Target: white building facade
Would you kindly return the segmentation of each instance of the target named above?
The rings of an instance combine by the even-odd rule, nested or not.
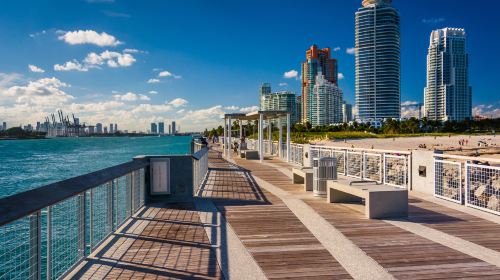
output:
[[[427,59],[427,85],[424,90],[424,114],[429,119],[439,121],[459,121],[472,118],[472,89],[469,85],[468,80],[468,55],[466,51],[466,34],[464,29],[454,28],[445,28],[432,31],[430,38],[430,42]]]
[[[343,114],[342,110],[343,100],[343,96],[342,92],[337,85],[328,81],[320,72],[316,77],[316,81],[313,89],[312,104],[311,124],[313,127],[318,126],[324,126],[343,122]]]

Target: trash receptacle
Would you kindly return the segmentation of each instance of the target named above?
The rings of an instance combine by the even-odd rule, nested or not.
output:
[[[313,158],[313,192],[314,196],[326,196],[327,192],[326,191],[327,180],[337,180],[337,161],[335,157],[325,157],[323,158]]]

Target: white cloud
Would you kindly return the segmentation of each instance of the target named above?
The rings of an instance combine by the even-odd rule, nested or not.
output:
[[[418,119],[421,108],[413,106],[414,107],[401,107],[401,118],[405,119],[409,119],[413,117]]]
[[[0,92],[0,99],[4,99],[3,104],[13,103],[43,107],[56,105],[67,102],[75,98],[71,95],[68,94],[62,90],[70,86],[54,77],[52,78],[44,78],[34,81],[30,81],[27,85],[21,86],[13,86]]]
[[[178,107],[185,106],[188,102],[188,101],[182,98],[176,98],[171,101],[167,103],[170,105],[172,105],[172,106],[177,108]]]
[[[340,51],[342,49],[340,47],[336,47],[332,50],[334,50],[334,52]]]
[[[245,113],[247,113],[257,111],[259,110],[259,107],[257,106],[248,106],[250,107],[246,107],[240,108],[240,112]]]
[[[113,95],[114,98],[118,100],[125,101],[137,101],[139,100],[144,101],[148,101],[152,100],[148,96],[141,94],[136,94],[132,92],[128,92],[125,94],[121,95],[119,94]]]
[[[284,87],[288,86],[288,84],[283,82],[284,83],[279,83],[279,86]]]
[[[31,64],[28,65],[28,66],[31,72],[39,73],[43,73],[46,71],[44,70],[43,69]]]
[[[89,69],[76,60],[71,60],[73,61],[68,61],[62,65],[58,64],[55,64],[54,66],[54,70],[57,71],[74,71],[87,72]]]
[[[176,75],[168,71],[161,71],[160,73],[159,71],[158,77],[172,77],[176,79],[180,79],[183,77],[179,75]]]
[[[123,50],[123,53],[146,53],[146,51],[139,50],[137,49],[133,49],[127,48]]]
[[[153,84],[157,83],[160,83],[160,80],[158,79],[152,78],[148,80],[147,83]]]
[[[350,48],[348,48],[346,49],[346,53],[349,54],[354,55],[356,51],[356,48],[354,47]]]
[[[98,33],[93,30],[78,30],[76,31],[72,31],[66,32],[58,37],[59,40],[62,40],[71,45],[86,44],[93,44],[101,47],[108,46],[116,46],[122,43],[113,36],[104,32]]]
[[[339,72],[338,74],[338,78],[339,80],[343,80],[345,77],[343,73]]]
[[[235,111],[241,109],[237,106],[234,105],[230,106],[224,107],[225,110]]]
[[[401,106],[414,106],[418,105],[418,102],[416,101],[405,101],[401,103]]]
[[[128,67],[132,65],[136,60],[131,54],[127,53],[122,53],[110,51],[107,50],[99,54],[93,52],[88,54],[84,61],[88,65],[102,65],[105,63],[110,67],[114,68],[119,67]]]
[[[426,24],[430,24],[431,25],[441,23],[445,21],[445,18],[441,17],[437,18],[434,18],[422,19],[422,22]]]
[[[38,32],[29,34],[29,37],[34,38],[38,36],[44,35],[48,32],[45,30],[40,31],[42,32]]]
[[[297,78],[298,76],[298,71],[294,70],[290,70],[290,71],[285,72],[283,76],[285,77],[283,78]]]
[[[473,107],[472,112],[473,116],[478,116],[490,118],[500,118],[500,110],[499,105],[500,107],[500,102],[494,105],[492,104],[488,105],[482,104]]]
[[[152,91],[147,92],[152,95],[154,95],[158,94],[158,91],[156,91],[152,90]]]
[[[19,81],[22,77],[22,75],[17,73],[1,73],[0,71],[0,93],[1,95],[1,90],[12,85],[17,81]]]

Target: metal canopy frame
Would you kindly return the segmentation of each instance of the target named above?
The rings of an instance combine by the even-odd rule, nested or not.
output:
[[[287,111],[271,110],[269,111],[256,111],[245,114],[241,113],[232,113],[224,115],[224,144],[223,155],[228,158],[231,158],[231,134],[232,120],[238,120],[240,128],[240,140],[242,137],[242,126],[243,121],[247,121],[258,120],[258,136],[259,158],[261,163],[264,159],[264,153],[263,126],[264,120],[268,121],[269,140],[270,150],[272,150],[272,125],[271,120],[278,119],[279,137],[278,149],[280,158],[282,155],[282,141],[283,127],[281,122],[281,118],[286,117],[286,129],[287,133],[286,144],[286,158],[288,163],[290,160],[290,146],[291,142],[290,131],[290,126],[291,112]]]

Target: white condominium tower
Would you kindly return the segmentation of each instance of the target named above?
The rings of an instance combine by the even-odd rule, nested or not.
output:
[[[427,85],[424,91],[424,110],[425,116],[429,119],[439,121],[461,121],[465,119],[471,119],[472,111],[471,98],[472,90],[468,82],[468,55],[466,51],[466,34],[464,29],[452,28],[445,28],[432,31],[430,38],[430,42],[427,59]]]
[[[392,0],[364,0],[356,13],[356,94],[356,102],[358,109],[358,118],[362,121],[382,120],[388,118],[400,119],[400,21],[399,12],[391,6]]]
[[[311,124],[313,127],[318,126],[324,126],[343,122],[343,114],[342,110],[343,100],[342,92],[335,83],[329,81],[319,71],[313,89],[313,93],[311,103]]]

